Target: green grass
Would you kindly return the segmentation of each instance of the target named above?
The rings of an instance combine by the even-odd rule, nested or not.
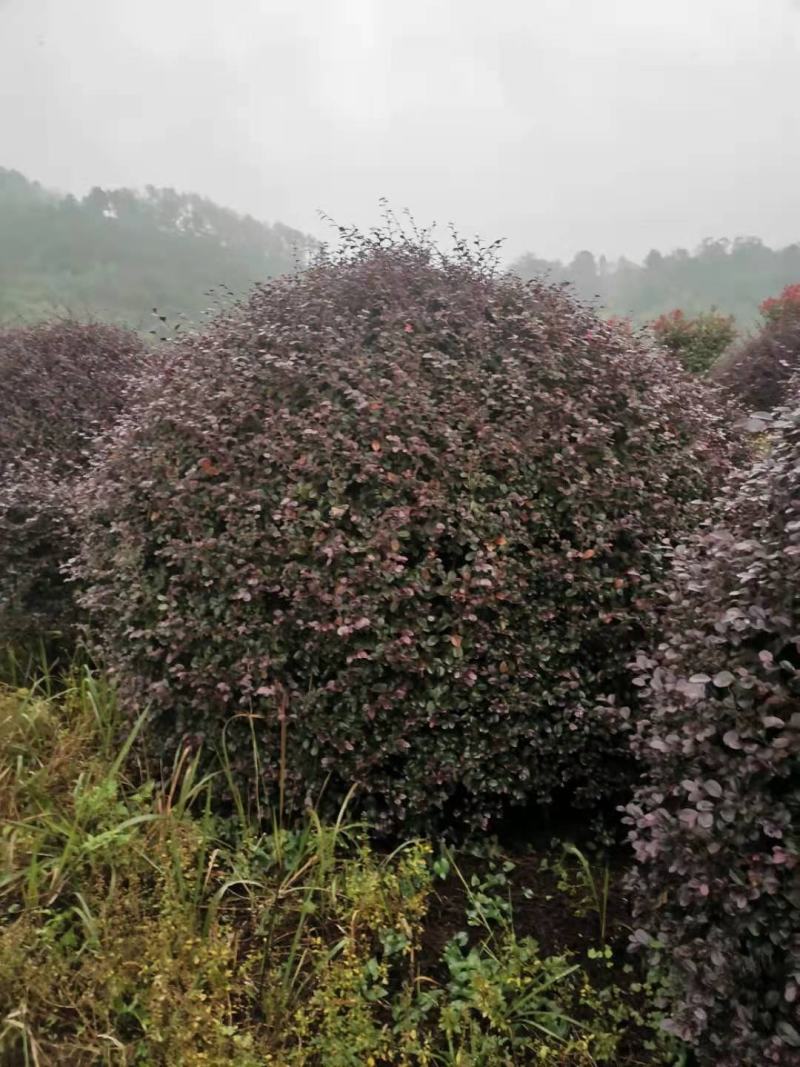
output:
[[[679,1063],[658,1036],[645,982],[609,943],[609,879],[576,850],[566,850],[559,875],[565,908],[592,913],[590,944],[544,952],[533,929],[520,930],[512,896],[513,860],[488,860],[480,874],[462,872],[460,857],[423,840],[409,840],[387,854],[374,848],[366,827],[350,819],[347,804],[328,826],[311,810],[301,825],[286,826],[261,797],[243,797],[227,774],[224,757],[215,775],[228,786],[229,812],[214,804],[213,775],[199,773],[197,761],[184,752],[165,781],[156,780],[142,762],[135,739],[145,720],[125,721],[105,680],[84,670],[60,691],[51,676],[28,688],[0,689],[0,1063],[11,1065],[136,1065],[140,1067],[312,1065],[323,1067],[562,1065]]]

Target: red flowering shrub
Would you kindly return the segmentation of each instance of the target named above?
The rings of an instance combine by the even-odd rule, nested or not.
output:
[[[627,810],[638,866],[630,885],[640,929],[633,940],[647,946],[653,963],[667,972],[672,1003],[670,1027],[696,1047],[700,1063],[720,1067],[758,1067],[800,1064],[800,577],[800,407],[777,418],[772,449],[733,494],[723,527],[696,539],[689,550],[677,555],[666,643],[638,662],[649,709],[640,718],[633,747],[646,768],[645,783]]]
[[[112,422],[122,408],[127,378],[142,359],[142,344],[133,333],[113,327],[70,320],[59,320],[38,325],[0,330],[0,639],[16,641],[71,627],[75,607],[59,568],[74,551],[71,511],[74,477],[85,465],[93,436]]]
[[[260,286],[245,305],[176,351],[151,400],[127,416],[84,489],[82,553],[76,571],[102,652],[128,696],[151,703],[155,734],[168,752],[191,734],[219,743],[223,731],[234,763],[242,773],[253,767],[251,740],[257,739],[261,771],[270,786],[276,782],[283,744],[285,801],[296,808],[323,788],[333,804],[355,780],[363,806],[380,825],[469,815],[482,819],[531,796],[546,802],[565,787],[590,801],[624,783],[625,751],[601,703],[628,685],[624,665],[649,628],[647,582],[662,569],[664,541],[694,519],[698,500],[714,488],[729,460],[721,412],[709,413],[697,384],[571,302],[561,290],[495,275],[480,258],[443,257],[426,244],[376,235],[292,278]]]
[[[604,320],[608,326],[629,337],[633,337],[634,333],[634,328],[632,320],[628,317],[612,315],[608,316]]]
[[[712,377],[749,410],[768,411],[786,401],[788,383],[800,368],[800,285],[786,286],[780,297],[767,299],[761,305],[764,324],[758,333],[743,344],[733,349],[729,356],[721,360],[713,370]]]
[[[686,316],[683,311],[676,309],[655,319],[650,326],[658,342],[675,355],[686,369],[697,374],[704,374],[737,337],[733,317],[712,311],[691,317]]]
[[[800,283],[786,286],[779,297],[765,299],[760,306],[760,310],[763,316],[767,321],[776,322],[789,318],[800,318]]]

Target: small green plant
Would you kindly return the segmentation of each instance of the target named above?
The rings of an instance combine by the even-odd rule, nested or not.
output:
[[[596,913],[598,921],[598,931],[601,944],[605,944],[607,935],[608,905],[610,882],[610,868],[606,862],[599,872],[591,865],[585,853],[572,844],[564,844],[564,853],[577,862],[578,883],[584,891],[589,904]]]
[[[448,974],[440,1017],[452,1063],[458,1062],[454,1055],[456,1048],[467,1049],[472,1062],[481,1063],[491,1056],[514,1056],[535,1047],[540,1061],[565,1050],[588,1052],[589,1044],[582,1036],[582,1025],[566,1013],[565,1006],[573,998],[563,989],[580,968],[563,957],[542,957],[537,943],[531,939],[518,940],[507,928],[499,938],[470,947],[466,933],[458,934],[444,949],[444,959]]]
[[[606,861],[599,865],[592,864],[586,854],[572,843],[560,843],[554,840],[552,853],[541,861],[540,869],[556,876],[556,888],[569,901],[574,912],[579,915],[595,912],[597,918],[599,943],[602,951],[607,939],[609,898],[611,883],[610,867]]]
[[[469,925],[488,927],[490,924],[508,922],[512,914],[509,873],[515,869],[513,862],[506,860],[500,865],[491,864],[483,874],[473,873],[467,881],[454,862],[453,868],[464,886],[466,899],[466,917]]]

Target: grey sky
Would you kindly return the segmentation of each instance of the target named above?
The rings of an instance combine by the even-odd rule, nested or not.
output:
[[[652,247],[693,246],[705,236],[756,234],[777,246],[800,239],[800,4],[795,0],[398,0],[0,0],[0,162],[60,189],[82,193],[93,185],[168,185],[205,194],[230,207],[320,233],[318,207],[342,222],[372,223],[380,196],[411,209],[419,221],[455,222],[464,232],[507,237],[507,251],[569,256],[579,249],[639,257]]]

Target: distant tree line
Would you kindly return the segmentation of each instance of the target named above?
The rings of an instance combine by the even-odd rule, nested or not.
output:
[[[601,255],[598,259],[590,251],[581,251],[567,264],[525,253],[510,268],[524,279],[546,277],[557,282],[569,282],[581,299],[595,304],[616,316],[630,317],[635,323],[643,323],[678,308],[691,315],[714,308],[733,316],[741,329],[758,322],[760,305],[765,298],[800,280],[800,242],[773,250],[756,237],[738,237],[733,240],[707,238],[693,253],[680,248],[667,254],[652,250],[641,265],[624,258],[611,262]]]
[[[30,321],[61,313],[94,317],[144,330],[160,325],[153,313],[154,307],[171,325],[182,318],[196,322],[216,300],[246,292],[254,282],[292,270],[305,260],[314,242],[309,237],[280,223],[269,225],[225,209],[202,197],[148,186],[142,194],[128,189],[94,189],[82,199],[54,194],[17,172],[0,168],[0,322]]]
[[[305,262],[316,240],[279,222],[271,225],[222,207],[198,195],[147,186],[144,191],[94,188],[83,198],[53,193],[16,171],[0,168],[0,322],[32,321],[62,312],[127,325],[141,331],[160,326],[153,308],[171,324],[183,318],[197,322],[210,306],[230,296],[243,294],[257,281],[286,272]],[[510,268],[523,278],[545,277],[555,282],[570,282],[579,297],[616,316],[628,317],[639,325],[678,308],[690,316],[715,308],[734,317],[740,330],[758,321],[761,301],[800,279],[800,242],[773,250],[756,237],[739,237],[734,240],[706,240],[693,253],[681,248],[667,254],[652,250],[641,265],[621,257],[616,263],[582,250],[567,264],[525,253]]]

